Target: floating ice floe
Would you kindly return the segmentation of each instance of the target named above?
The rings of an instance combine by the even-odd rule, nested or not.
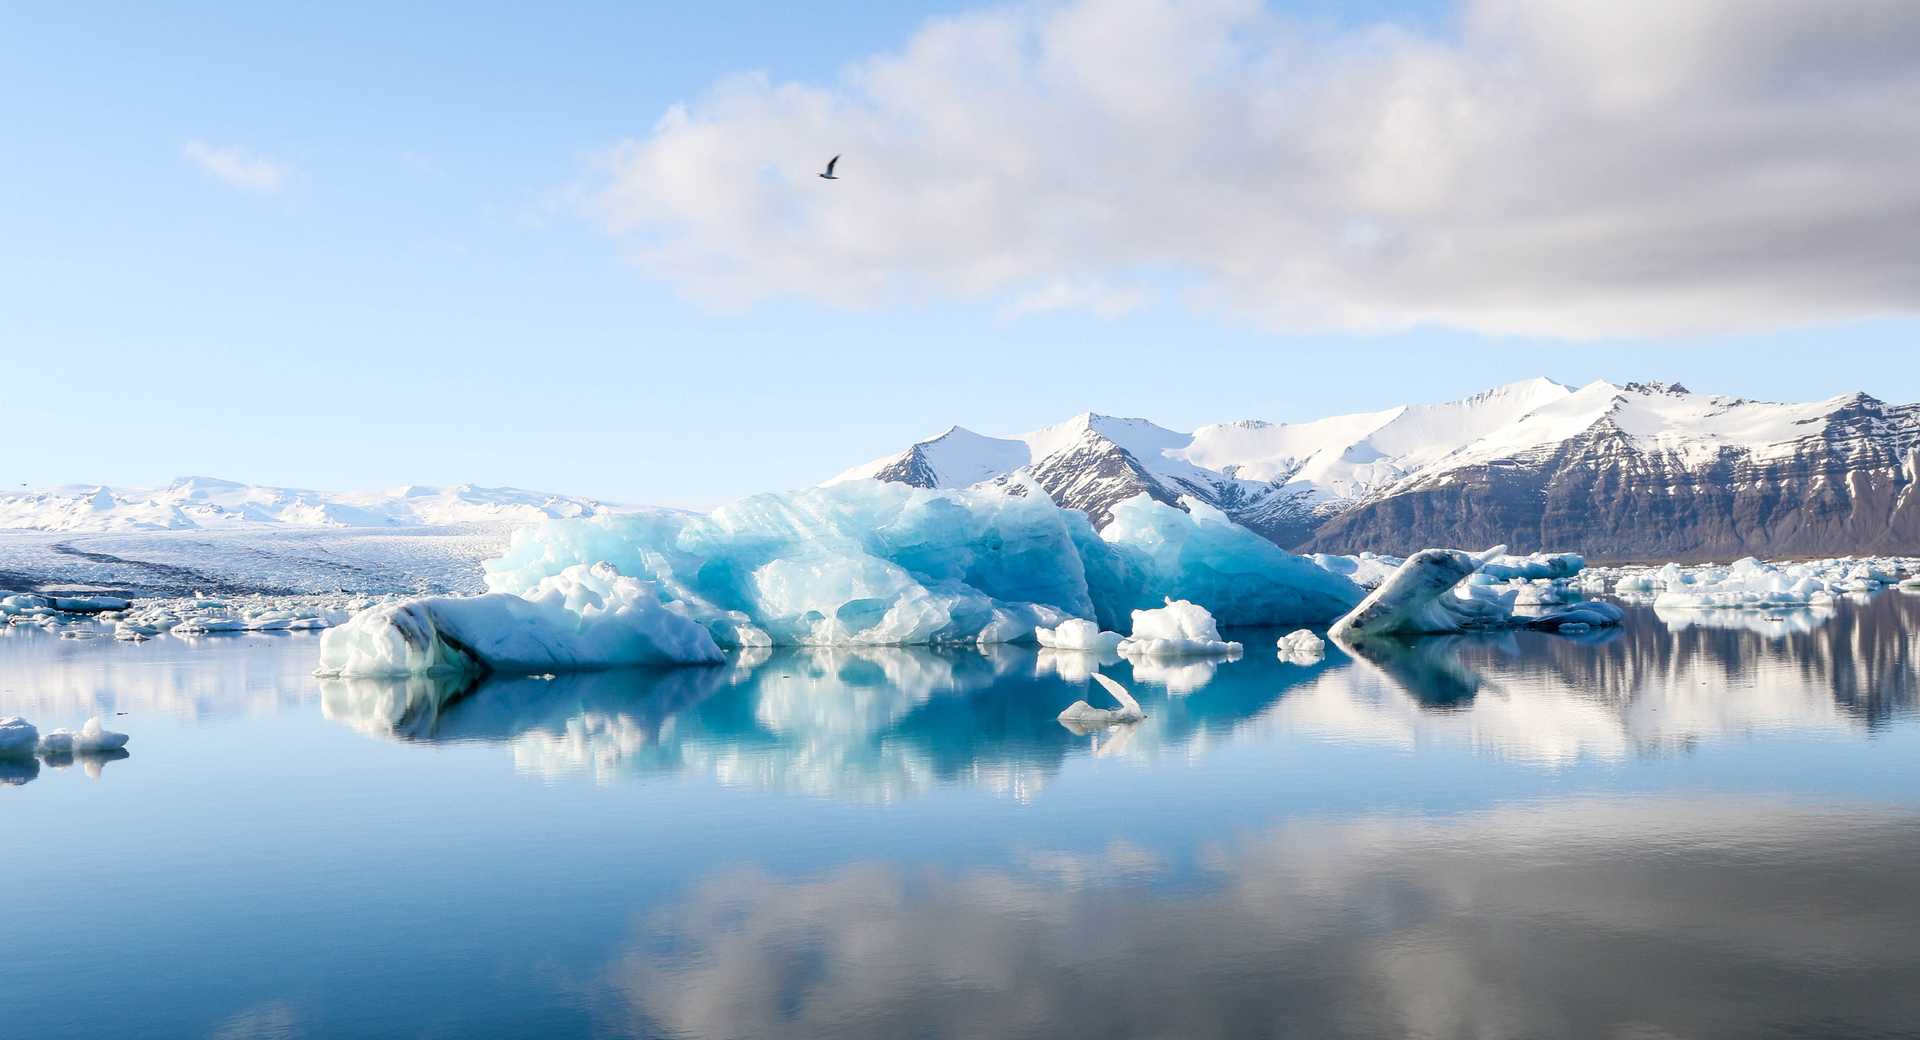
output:
[[[130,739],[127,735],[105,730],[99,717],[89,718],[78,733],[61,729],[41,735],[36,727],[20,716],[0,718],[0,759],[22,759],[37,755],[54,757],[111,753],[122,750]]]
[[[40,739],[40,752],[44,755],[80,755],[95,754],[120,750],[129,742],[129,735],[105,730],[98,716],[89,718],[78,733],[62,729],[49,732]]]
[[[1109,709],[1094,708],[1085,700],[1077,701],[1058,715],[1059,721],[1071,727],[1093,727],[1136,722],[1145,718],[1144,713],[1136,700],[1122,685],[1101,673],[1095,672],[1090,677],[1102,686],[1119,704],[1119,708]]]
[[[1554,554],[1520,558],[1507,557],[1502,546],[1479,554],[1447,549],[1427,549],[1413,555],[1355,609],[1334,623],[1328,634],[1347,642],[1370,636],[1444,633],[1519,625],[1572,632],[1619,623],[1624,614],[1611,604],[1584,602],[1540,614],[1517,614],[1523,591],[1530,590],[1528,606],[1551,601],[1521,573],[1502,585],[1497,574],[1491,584],[1471,581],[1486,565],[1499,563],[1503,574],[1530,568],[1564,571],[1579,566],[1580,558],[1573,554]],[[1541,581],[1559,581],[1571,576],[1571,572]]]
[[[1591,576],[1591,587],[1610,587],[1617,595],[1648,598],[1665,611],[1802,607],[1829,605],[1838,597],[1852,593],[1869,593],[1907,581],[1920,572],[1920,559],[1908,557],[1845,557],[1782,563],[1768,562],[1749,557],[1727,564],[1682,565],[1674,562],[1657,568],[1633,566],[1600,569]]]
[[[322,629],[343,622],[357,612],[391,597],[350,596],[345,594],[272,596],[256,594],[216,600],[203,596],[150,598],[138,600],[106,596],[53,596],[23,593],[0,597],[0,614],[8,625],[35,625],[68,638],[84,638],[111,633],[118,640],[138,642],[170,633],[188,639],[212,634]]]
[[[611,564],[575,565],[542,580],[524,596],[498,593],[475,597],[433,597],[388,604],[366,611],[321,636],[320,676],[397,676],[508,670],[529,673],[625,666],[654,666],[721,663],[725,657],[707,629],[662,604],[652,583],[621,575]]]
[[[1202,656],[1240,654],[1242,644],[1221,640],[1215,619],[1207,609],[1192,602],[1168,598],[1162,607],[1149,610],[1135,610],[1132,615],[1132,634],[1117,644],[1117,651],[1126,656],[1160,657]]]
[[[37,727],[18,716],[0,717],[0,758],[18,758],[32,756],[38,749],[40,737]]]
[[[1111,653],[1117,650],[1125,638],[1120,633],[1103,631],[1093,622],[1082,619],[1070,619],[1053,628],[1037,627],[1033,633],[1039,646],[1046,649],[1100,653]]]
[[[1277,642],[1278,659],[1289,663],[1310,664],[1321,660],[1325,653],[1325,640],[1308,629],[1300,629],[1279,638]]]

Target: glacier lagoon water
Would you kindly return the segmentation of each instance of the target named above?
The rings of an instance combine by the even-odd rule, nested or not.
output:
[[[1023,650],[734,653],[724,668],[492,680],[468,691],[415,682],[315,680],[315,638],[259,635],[130,645],[12,630],[0,636],[0,710],[53,728],[105,710],[133,739],[125,759],[0,769],[0,844],[7,927],[0,993],[6,1036],[1201,1036],[1886,1035],[1920,1024],[1920,675],[1920,596],[1891,592],[1821,611],[1672,615],[1635,607],[1618,633],[1425,639],[1301,665],[1275,659],[1274,632],[1229,631],[1249,649],[1239,661],[1101,664],[1138,693],[1149,717],[1135,728],[1077,737],[1053,716],[1088,691],[1085,656]]]

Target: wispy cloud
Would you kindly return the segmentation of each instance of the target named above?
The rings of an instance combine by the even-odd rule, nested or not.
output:
[[[214,146],[199,140],[192,140],[183,147],[183,155],[207,174],[231,186],[256,192],[269,193],[279,190],[286,180],[287,170],[280,164],[237,147]]]
[[[1860,0],[1836,7],[1802,0],[1468,0],[1445,36],[1391,23],[1337,29],[1289,20],[1255,0],[1071,0],[983,10],[928,22],[898,50],[866,57],[832,83],[730,78],[610,151],[593,205],[646,267],[694,294],[728,303],[791,294],[856,306],[936,295],[986,298],[1010,314],[1064,305],[1114,313],[1139,300],[1090,288],[1138,283],[1137,271],[1164,271],[1197,299],[1281,328],[1389,329],[1418,324],[1581,337],[1725,330],[1920,310],[1920,254],[1910,240],[1920,218],[1920,3]],[[813,176],[833,153],[844,153],[837,182]]]

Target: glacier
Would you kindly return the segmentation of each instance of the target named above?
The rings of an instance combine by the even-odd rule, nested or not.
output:
[[[395,675],[466,669],[560,670],[628,664],[692,664],[715,660],[724,648],[778,645],[860,646],[1065,641],[1103,647],[1120,619],[1154,613],[1181,599],[1208,615],[1207,625],[1326,623],[1361,600],[1359,586],[1275,546],[1212,507],[1190,498],[1182,510],[1142,495],[1116,505],[1110,525],[1097,533],[1083,513],[1059,508],[1033,485],[940,491],[865,481],[748,498],[703,514],[651,511],[552,521],[517,532],[505,554],[484,564],[489,595],[472,599],[436,598],[381,605],[323,636],[324,675]],[[601,573],[633,583],[630,618],[609,629],[594,599],[555,598],[552,582]]]

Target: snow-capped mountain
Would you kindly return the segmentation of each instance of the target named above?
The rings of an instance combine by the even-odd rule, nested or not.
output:
[[[85,532],[109,532],[280,527],[331,528],[403,528],[429,526],[505,527],[552,518],[587,516],[609,508],[596,500],[505,488],[408,486],[370,491],[339,493],[251,485],[205,477],[186,477],[161,488],[144,489],[79,486],[0,493],[0,528]]]
[[[1495,388],[1462,400],[1340,416],[1300,423],[1231,422],[1180,434],[1145,421],[1084,414],[1055,426],[1013,437],[987,437],[958,427],[834,478],[891,480],[932,488],[998,482],[1017,487],[1028,477],[1058,502],[1105,524],[1113,503],[1143,492],[1167,502],[1193,494],[1284,546],[1329,551],[1408,551],[1431,545],[1511,544],[1517,549],[1575,549],[1601,559],[1910,550],[1920,547],[1920,406],[1889,406],[1861,393],[1805,404],[1777,404],[1695,393],[1676,385],[1597,382],[1578,388],[1536,378]]]

